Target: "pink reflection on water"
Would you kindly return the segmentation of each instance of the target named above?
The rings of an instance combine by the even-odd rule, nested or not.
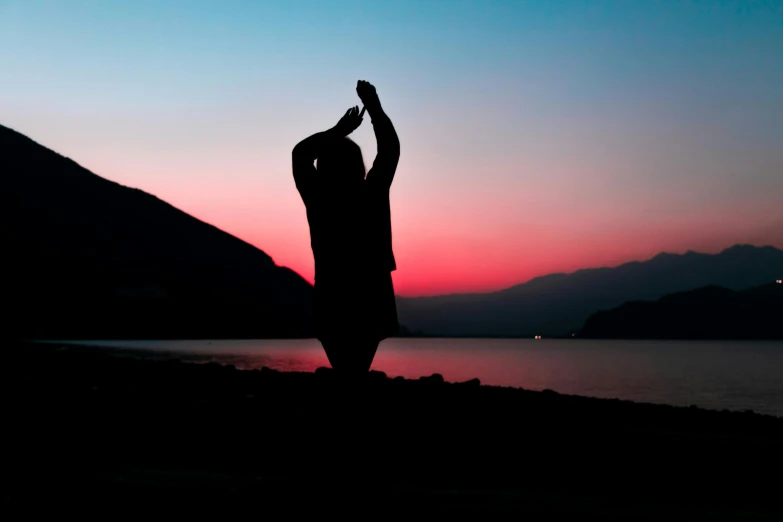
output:
[[[285,340],[162,340],[78,341],[73,344],[113,348],[132,356],[138,356],[150,359],[178,359],[184,362],[208,363],[215,362],[225,365],[233,365],[239,369],[246,370],[259,369],[266,367],[282,371],[296,371],[311,372],[320,367],[329,367],[329,362],[319,342],[313,339],[289,339]]]
[[[447,381],[456,382],[479,378],[483,384],[520,387],[534,390],[551,389],[563,393],[680,405],[694,404],[710,408],[751,409],[775,415],[783,415],[783,378],[783,346],[781,342],[620,341],[504,339],[471,339],[395,338],[381,342],[372,369],[385,372],[390,377],[401,376],[413,379],[439,372]],[[214,362],[234,365],[240,369],[260,369],[264,366],[281,371],[310,371],[330,366],[319,342],[313,339],[297,340],[73,341],[72,344],[105,347],[130,356],[157,359],[179,359],[186,362]]]
[[[409,379],[439,373],[448,381],[457,382],[478,378],[487,384],[522,387],[530,389],[544,389],[551,386],[553,382],[563,383],[573,381],[573,388],[584,388],[583,384],[579,383],[582,377],[585,362],[583,357],[575,357],[571,354],[551,349],[549,343],[525,342],[524,349],[520,349],[520,340],[489,339],[389,339],[382,344],[374,361],[373,369],[386,372],[389,376],[401,375]],[[444,357],[443,342],[448,343],[448,357]]]

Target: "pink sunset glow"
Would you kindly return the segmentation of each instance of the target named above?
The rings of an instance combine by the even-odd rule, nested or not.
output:
[[[304,137],[330,127],[357,99],[354,87],[359,78],[373,81],[401,139],[401,158],[391,193],[396,292],[405,296],[497,290],[544,274],[646,259],[660,252],[715,252],[738,243],[783,247],[783,99],[780,19],[763,8],[676,6],[651,8],[576,5],[569,9],[477,2],[451,8],[448,2],[371,3],[361,9],[315,2],[295,8],[271,2],[216,4],[189,1],[167,8],[129,5],[123,17],[101,3],[83,12],[52,2],[45,11],[12,1],[13,8],[0,6],[0,65],[5,73],[0,122],[71,158],[100,176],[143,190],[254,245],[311,281],[314,270],[305,211],[292,179],[290,149]],[[371,126],[366,122],[353,134],[369,166],[376,152]]]

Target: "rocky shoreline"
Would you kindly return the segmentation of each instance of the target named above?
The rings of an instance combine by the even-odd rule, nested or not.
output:
[[[196,514],[208,509],[239,514],[259,509],[288,515],[361,512],[450,514],[564,516],[657,520],[780,518],[777,473],[783,463],[783,419],[749,412],[721,412],[481,385],[478,380],[448,384],[438,375],[411,381],[373,372],[360,382],[344,383],[325,368],[312,373],[278,372],[270,369],[242,371],[226,365],[139,360],[76,347],[8,343],[2,380],[12,455],[6,470],[7,508],[37,511],[57,506],[60,511],[101,511],[118,504],[141,510],[165,508]]]

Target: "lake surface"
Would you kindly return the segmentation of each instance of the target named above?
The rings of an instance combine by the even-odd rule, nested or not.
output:
[[[693,405],[712,409],[751,410],[783,417],[783,342],[779,341],[640,341],[572,340],[395,338],[383,341],[372,367],[389,375],[412,378],[439,373],[448,381],[462,381],[477,377],[485,384],[520,387],[533,390],[551,389],[561,393],[688,406]],[[285,371],[313,371],[320,366],[330,366],[317,340],[291,340],[69,341],[74,344],[86,345],[114,350],[119,354],[135,357],[232,364],[241,369],[268,367]]]

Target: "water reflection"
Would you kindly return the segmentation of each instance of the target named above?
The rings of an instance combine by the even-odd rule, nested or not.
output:
[[[440,372],[448,381],[463,381],[478,377],[485,384],[522,387],[536,390],[551,389],[564,393],[681,405],[696,405],[717,409],[752,410],[783,416],[783,342],[710,342],[557,340],[551,339],[421,339],[399,338],[384,340],[374,361],[373,369],[383,371],[388,375],[414,378]],[[115,349],[134,357],[232,364],[241,369],[268,367],[285,371],[312,371],[329,363],[316,340],[189,340],[185,341],[95,341],[78,343]]]

